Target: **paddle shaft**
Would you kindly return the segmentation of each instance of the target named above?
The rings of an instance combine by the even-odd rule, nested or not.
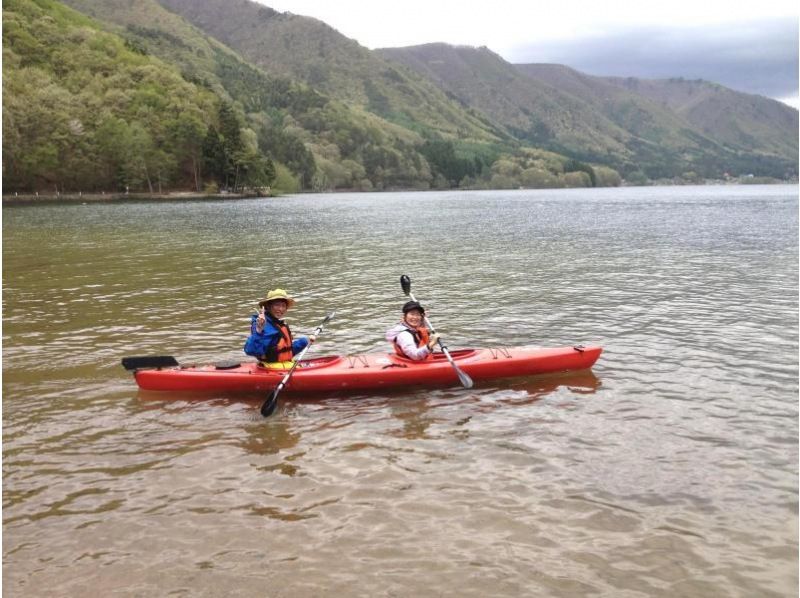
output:
[[[312,343],[310,342],[294,359],[293,365],[277,386],[273,390],[268,398],[262,405],[260,411],[266,417],[270,415],[274,410],[278,395],[288,382],[296,368],[305,354],[311,347]],[[314,337],[318,336],[323,330],[324,325],[335,315],[335,312],[331,312],[314,331]]]
[[[441,339],[437,339],[437,343],[453,368],[454,368],[463,386],[467,388],[472,387],[473,383],[472,379],[456,365],[446,346],[441,341]],[[423,314],[423,319],[426,325],[432,334],[437,334],[433,326],[427,316]],[[411,299],[413,301],[417,301],[409,287],[407,294]]]
[[[292,375],[295,369],[311,346],[311,341],[294,359],[293,365],[281,381],[276,387],[274,392],[276,394],[282,390]],[[318,326],[314,332],[315,336],[320,334],[322,330],[322,326]]]

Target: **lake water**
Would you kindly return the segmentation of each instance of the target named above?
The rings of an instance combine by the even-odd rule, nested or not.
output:
[[[321,195],[234,201],[4,206],[3,211],[3,596],[332,596],[760,596],[796,596],[798,587],[798,188],[792,185]],[[591,372],[456,388],[303,399],[282,398],[278,412],[264,421],[257,412],[262,396],[179,397],[140,392],[119,363],[122,356],[171,354],[186,363],[241,358],[250,314],[269,288],[286,287],[299,301],[289,315],[296,334],[308,333],[334,308],[337,312],[312,355],[389,350],[382,334],[399,319],[403,273],[449,347],[598,344],[606,350]]]

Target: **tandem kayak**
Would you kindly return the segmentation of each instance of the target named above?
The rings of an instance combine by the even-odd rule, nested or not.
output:
[[[342,356],[332,356],[301,360],[285,388],[286,393],[306,393],[344,391],[359,391],[416,386],[448,386],[460,384],[456,372],[443,353],[424,361],[413,361],[394,354],[373,353]],[[123,365],[132,372],[140,389],[152,391],[235,392],[270,391],[280,383],[286,372],[284,364],[275,364],[271,367],[255,362],[200,365],[179,365],[172,357],[123,359]],[[454,350],[451,355],[457,365],[475,381],[529,376],[590,369],[603,351],[600,347],[575,346],[560,348],[491,348]]]

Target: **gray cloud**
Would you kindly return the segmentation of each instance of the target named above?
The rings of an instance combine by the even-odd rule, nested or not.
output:
[[[544,42],[515,47],[507,59],[514,63],[546,62],[563,64],[588,74],[607,76],[628,76],[642,78],[662,78],[679,77],[711,81],[736,90],[777,98],[798,96],[798,21],[784,19],[712,26],[623,29],[597,37],[561,42]]]

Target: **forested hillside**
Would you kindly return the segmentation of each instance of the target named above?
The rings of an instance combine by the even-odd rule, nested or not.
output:
[[[33,2],[29,0],[7,0],[3,7],[3,173],[4,189],[27,190],[60,188],[115,189],[120,185],[149,188],[177,180],[192,181],[198,175],[209,115],[217,116],[222,107],[213,93],[188,82],[162,61],[144,54],[122,39],[99,30],[93,22],[55,2]]]
[[[231,3],[226,0],[158,0],[162,5],[180,15],[206,33],[237,52],[248,61],[268,71],[297,79],[330,96],[360,106],[382,118],[401,126],[418,131],[428,138],[434,137],[479,142],[496,142],[505,135],[502,131],[479,115],[454,101],[428,80],[385,61],[380,55],[365,48],[319,20],[289,13],[279,13],[253,1]]]
[[[591,77],[559,65],[511,65],[486,48],[455,47],[444,44],[429,44],[420,46],[379,50],[381,54],[403,64],[428,77],[464,103],[478,108],[519,138],[533,144],[617,169],[626,177],[640,180],[679,177],[689,179],[722,177],[724,173],[751,173],[782,178],[797,175],[797,111],[772,100],[740,93],[703,82],[691,83],[678,80],[653,81]]]
[[[357,189],[412,188],[429,188],[434,176],[424,157],[418,150],[424,139],[413,128],[400,127],[351,103],[336,100],[280,73],[268,73],[243,59],[236,53],[152,0],[68,0],[72,6],[105,22],[149,52],[175,64],[187,79],[207,84],[221,96],[230,98],[256,136],[262,151],[280,164],[285,164],[296,176],[300,188],[311,189],[353,188]],[[236,13],[227,10],[227,21],[238,23]]]
[[[515,66],[529,77],[581,98],[623,126],[638,127],[655,121],[654,114],[671,113],[673,122],[701,145],[707,140],[722,150],[709,146],[706,170],[728,169],[732,171],[751,172],[782,178],[797,175],[798,146],[798,111],[780,102],[764,97],[735,91],[710,82],[699,80],[691,81],[679,78],[657,80],[589,76],[562,65],[529,64]]]
[[[371,52],[317,20],[276,11],[248,0],[64,0],[7,0],[3,5],[3,193],[41,191],[200,191],[270,187],[279,191],[351,189],[505,188],[619,185],[623,176],[635,183],[672,176],[688,181],[747,173],[786,179],[797,175],[797,111],[717,86],[593,78],[547,65],[510,65],[485,48],[455,48],[442,44]]]
[[[618,183],[619,177],[595,177],[589,166],[550,152],[522,151],[512,137],[492,136],[490,125],[448,131],[450,112],[444,111],[441,130],[409,120],[403,127],[353,102],[339,101],[282,75],[269,74],[151,0],[69,0],[79,14],[52,0],[13,0],[4,5],[4,81],[4,191],[65,190],[196,190],[272,186],[284,191],[304,189],[360,189],[518,186],[521,182],[507,173],[534,169],[543,175],[532,184],[563,186]],[[446,97],[443,102],[467,121],[473,119]]]
[[[130,189],[260,186],[273,184],[276,178],[285,191],[326,185],[325,177],[331,170],[340,185],[370,188],[387,184],[406,186],[424,185],[432,177],[414,148],[421,140],[408,130],[376,125],[375,120],[288,79],[269,76],[238,58],[233,52],[199,34],[175,16],[171,24],[184,27],[181,36],[135,23],[169,15],[153,2],[95,3],[100,7],[132,17],[130,22],[115,33],[102,31],[99,24],[51,0],[13,0],[4,4],[4,188],[25,191],[51,187],[73,189]],[[345,148],[359,148],[359,163],[341,155],[333,139]]]

